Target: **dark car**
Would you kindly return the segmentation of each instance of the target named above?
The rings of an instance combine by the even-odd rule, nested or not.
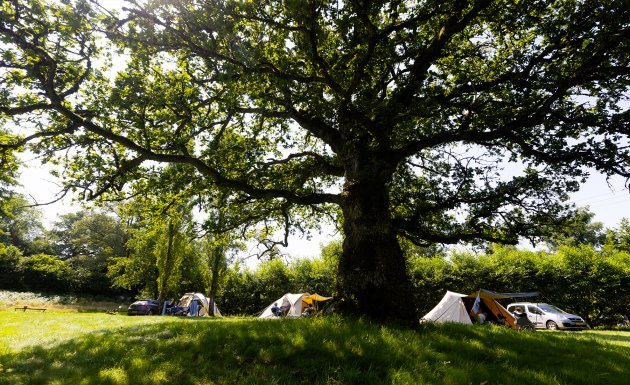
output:
[[[129,307],[127,311],[127,315],[153,315],[160,314],[160,308],[159,301],[155,300],[152,300],[139,300],[132,303]]]

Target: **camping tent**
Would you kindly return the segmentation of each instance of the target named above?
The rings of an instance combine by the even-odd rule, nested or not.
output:
[[[437,306],[420,319],[420,322],[428,321],[439,322],[451,322],[467,324],[472,324],[476,314],[483,312],[487,315],[486,320],[497,323],[506,324],[513,328],[516,327],[514,318],[496,299],[531,297],[539,294],[537,292],[519,293],[499,293],[483,289],[480,290],[468,295],[461,294],[448,291]]]
[[[201,316],[211,314],[209,310],[209,300],[203,294],[199,293],[185,293],[179,301],[179,306],[189,309],[188,315],[193,316]],[[213,314],[216,316],[222,316],[215,302],[214,304],[214,310]]]
[[[287,293],[277,300],[271,303],[268,307],[263,310],[259,316],[259,318],[275,318],[271,310],[274,304],[278,305],[285,316],[290,317],[299,317],[305,308],[311,303],[317,309],[317,302],[323,302],[331,299],[333,297],[324,297],[317,294],[301,293],[295,294]]]
[[[446,322],[450,322],[468,324],[472,324],[472,321],[469,312],[466,308],[462,299],[467,295],[453,292],[447,291],[441,301],[431,311],[421,318],[421,321]]]

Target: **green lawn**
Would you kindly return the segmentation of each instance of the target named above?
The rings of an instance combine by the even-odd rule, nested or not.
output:
[[[410,330],[379,326],[367,322],[334,317],[287,320],[261,320],[250,318],[197,319],[166,317],[129,317],[125,315],[63,311],[28,312],[0,310],[0,384],[249,384],[588,384],[628,384],[630,380],[630,332],[518,332],[505,328],[486,326],[436,325]]]

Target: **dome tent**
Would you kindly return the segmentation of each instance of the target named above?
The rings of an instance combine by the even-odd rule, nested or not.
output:
[[[200,293],[186,293],[179,299],[179,306],[183,307],[188,309],[188,315],[202,316],[207,315],[213,314],[215,316],[222,316],[215,302],[214,305],[214,311],[211,313],[209,310],[209,299]]]
[[[317,294],[301,293],[296,294],[286,293],[284,296],[273,302],[260,313],[259,318],[276,318],[271,309],[275,303],[280,308],[285,317],[300,317],[305,308],[310,304],[314,306],[317,310],[317,302],[323,302],[332,299],[332,297],[324,297]]]

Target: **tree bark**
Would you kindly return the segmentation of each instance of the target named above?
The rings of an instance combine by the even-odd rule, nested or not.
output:
[[[415,321],[414,307],[411,302],[411,285],[407,272],[406,265],[389,212],[389,201],[387,184],[382,179],[352,183],[346,182],[341,205],[344,218],[344,236],[343,249],[338,268],[338,290],[343,300],[342,307],[344,311],[364,315],[379,321],[387,321],[396,320],[406,322]]]
[[[175,234],[175,227],[172,220],[169,220],[167,237],[168,236],[167,250],[166,251],[165,259],[162,264],[162,269],[158,268],[159,275],[158,282],[158,296],[157,300],[160,301],[164,300],[164,297],[167,290],[168,284],[173,268],[172,266],[174,257],[173,256],[174,253],[173,246]],[[159,255],[158,260],[159,262]]]
[[[222,260],[224,256],[224,248],[220,246],[217,246],[212,249],[211,254],[210,268],[211,272],[211,276],[209,286],[208,298],[209,302],[209,308],[208,310],[211,316],[215,316],[214,312],[216,295],[218,288],[218,284],[221,273]]]

